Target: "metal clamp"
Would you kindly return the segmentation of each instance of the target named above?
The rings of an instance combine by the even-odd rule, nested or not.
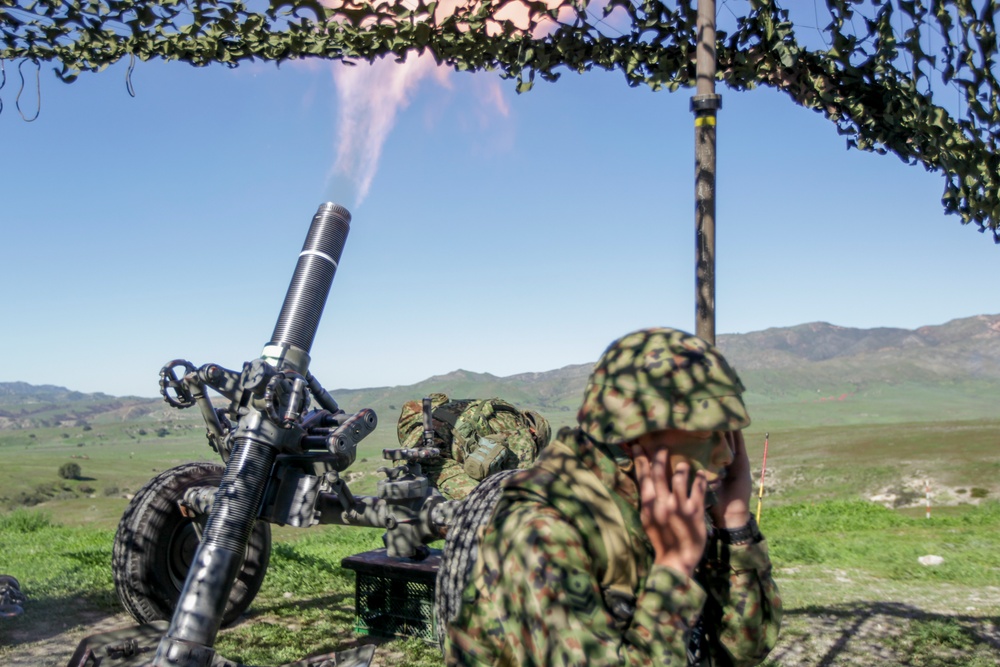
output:
[[[305,378],[295,372],[286,370],[277,373],[271,378],[266,387],[263,399],[267,416],[275,423],[286,429],[292,428],[300,416],[306,400],[305,391],[307,384]],[[292,384],[290,390],[285,383],[289,379]],[[284,389],[284,395],[279,395],[279,388]]]
[[[722,96],[717,94],[693,95],[690,101],[690,110],[694,113],[701,113],[715,111],[722,108]]]

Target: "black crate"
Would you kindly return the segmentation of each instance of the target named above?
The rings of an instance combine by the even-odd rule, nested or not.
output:
[[[432,643],[437,642],[434,612],[435,580],[440,558],[440,550],[432,550],[429,557],[421,561],[388,557],[384,548],[344,558],[341,565],[356,572],[355,597],[355,633],[388,637],[416,637]]]

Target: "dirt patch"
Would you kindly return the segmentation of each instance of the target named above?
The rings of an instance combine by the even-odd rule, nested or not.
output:
[[[25,614],[12,622],[0,621],[0,663],[7,667],[65,667],[80,641],[90,635],[117,629],[134,623],[130,616],[124,613],[112,615],[98,611],[81,601],[72,604],[73,610],[61,618],[73,618],[73,622],[63,621],[52,618],[32,618],[29,600],[25,606]]]
[[[781,637],[768,659],[767,665],[787,667],[844,667],[913,665],[916,638],[915,628],[937,625],[952,628],[970,641],[966,648],[945,646],[935,649],[922,649],[925,655],[932,656],[936,665],[1000,665],[1000,619],[931,612],[906,604],[890,602],[850,602],[820,607],[786,610]],[[109,616],[90,612],[90,617],[72,628],[51,635],[53,622],[25,623],[14,632],[0,632],[0,662],[6,667],[65,667],[79,641],[89,635],[128,626],[133,622],[125,613]],[[402,663],[406,657],[399,651],[379,646],[372,667],[388,667]],[[35,633],[46,637],[42,639],[32,638]]]
[[[935,479],[919,476],[902,479],[894,484],[880,488],[876,493],[867,498],[872,502],[878,503],[890,509],[913,507],[926,507],[929,503],[933,511],[934,506],[953,506],[961,504],[978,505],[980,501],[993,495],[987,490],[983,489],[949,485]]]
[[[941,665],[1000,665],[1000,620],[973,616],[934,614],[903,603],[871,603],[851,603],[827,607],[787,611],[780,641],[769,657],[770,664],[794,667],[824,667],[838,665],[856,667],[873,665],[886,666],[926,664]],[[943,639],[933,645],[935,630],[943,635]],[[914,661],[915,653],[919,653],[921,659]]]

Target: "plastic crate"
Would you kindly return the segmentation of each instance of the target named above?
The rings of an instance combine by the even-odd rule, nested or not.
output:
[[[421,561],[388,557],[384,548],[344,558],[341,566],[355,571],[355,633],[388,637],[416,637],[431,643],[437,642],[434,612],[435,582],[440,558],[440,550],[432,550],[429,557]]]

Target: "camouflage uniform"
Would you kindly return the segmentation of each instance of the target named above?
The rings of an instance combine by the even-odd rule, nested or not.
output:
[[[497,470],[527,468],[534,462],[541,448],[549,442],[550,428],[546,420],[536,412],[522,411],[499,398],[450,400],[444,393],[431,394],[435,446],[441,448],[442,460],[421,465],[424,472],[443,495],[450,499],[463,499],[486,475]],[[410,401],[403,405],[397,427],[397,434],[401,447],[420,447],[423,437],[422,401]],[[489,451],[493,467],[487,470],[488,465],[475,465]]]
[[[450,626],[445,652],[448,666],[517,665],[688,665],[690,647],[700,645],[700,655],[693,664],[746,666],[760,663],[776,642],[783,607],[773,579],[765,541],[727,546],[711,535],[694,578],[653,563],[654,553],[639,516],[639,495],[630,459],[621,445],[643,433],[664,429],[709,430],[742,428],[750,422],[738,394],[743,390],[735,374],[708,343],[682,332],[660,329],[638,332],[613,343],[594,369],[579,417],[580,429],[563,429],[533,467],[510,478],[481,541],[479,556],[457,618]],[[594,496],[588,499],[583,477],[598,479],[609,505],[602,508]],[[611,531],[601,513],[615,517]],[[630,577],[610,577],[610,571],[628,572]],[[613,549],[610,531],[623,547]],[[692,643],[692,633],[703,637]]]

